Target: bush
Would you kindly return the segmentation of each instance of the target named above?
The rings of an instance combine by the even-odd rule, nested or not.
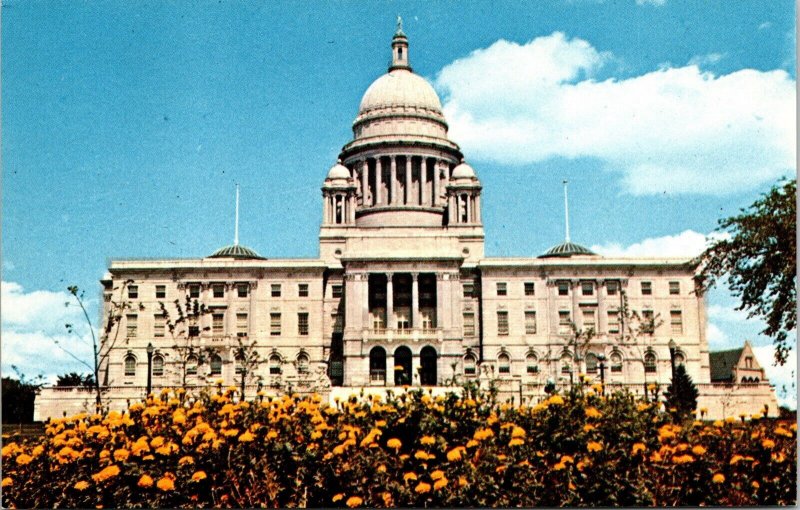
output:
[[[355,399],[328,406],[318,397],[287,396],[234,404],[235,389],[191,399],[179,392],[132,405],[127,411],[50,420],[44,439],[3,446],[2,504],[6,507],[346,507],[419,507],[791,505],[795,502],[796,425],[755,418],[748,421],[674,423],[654,406],[622,393],[606,397],[578,387],[566,395],[555,394],[534,407],[516,407],[489,399],[452,394],[434,398],[419,389],[383,399]]]

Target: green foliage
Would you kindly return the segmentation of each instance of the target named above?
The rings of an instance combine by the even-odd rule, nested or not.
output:
[[[682,363],[676,366],[671,382],[664,394],[666,400],[665,404],[667,409],[678,421],[682,421],[694,416],[697,405],[697,400],[699,393],[691,378]]]
[[[80,387],[93,388],[95,387],[94,376],[91,374],[81,374],[74,372],[64,374],[57,376],[56,386],[63,387]]]
[[[796,232],[796,180],[790,180],[778,184],[738,215],[720,220],[718,230],[726,235],[719,238],[700,256],[703,266],[697,282],[702,290],[714,285],[717,280],[727,277],[728,289],[742,301],[737,309],[747,311],[750,318],[757,317],[763,319],[767,325],[762,333],[774,339],[776,363],[783,364],[791,347],[788,334],[796,328],[797,311],[796,294]]]
[[[2,377],[2,423],[24,424],[33,422],[34,400],[39,389],[43,386],[44,380],[42,374],[31,380],[27,379],[24,374],[20,373],[14,365],[12,367],[18,378]]]

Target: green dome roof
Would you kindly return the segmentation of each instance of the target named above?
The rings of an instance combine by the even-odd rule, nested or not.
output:
[[[574,255],[596,255],[595,253],[580,245],[568,241],[552,247],[538,258],[559,257],[570,257]]]
[[[253,250],[244,246],[235,244],[221,248],[208,257],[211,258],[224,258],[247,259],[264,259],[260,255]]]

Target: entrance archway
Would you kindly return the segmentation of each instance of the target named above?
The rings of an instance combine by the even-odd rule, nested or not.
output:
[[[435,386],[437,383],[437,354],[435,349],[430,346],[426,346],[421,350],[420,357],[420,363],[421,367],[420,380],[421,385],[426,386]]]
[[[394,382],[396,386],[408,385],[412,384],[412,352],[407,346],[400,346],[395,350],[394,357]]]
[[[379,346],[371,348],[370,355],[370,384],[384,385],[386,381],[386,352],[384,348]]]

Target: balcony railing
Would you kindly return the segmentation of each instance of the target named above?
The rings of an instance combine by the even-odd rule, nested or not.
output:
[[[442,341],[443,337],[443,332],[442,328],[405,328],[399,329],[377,328],[363,330],[363,336],[365,340],[374,341],[384,341],[391,342],[395,340],[410,341]]]

